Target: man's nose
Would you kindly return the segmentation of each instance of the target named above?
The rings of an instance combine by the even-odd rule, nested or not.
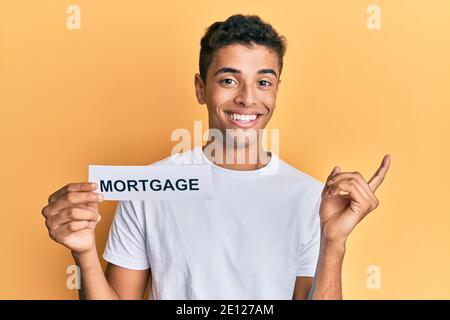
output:
[[[242,105],[240,106],[249,107],[254,106],[256,103],[256,96],[254,91],[252,87],[247,85],[244,85],[239,92],[235,100],[236,103]]]

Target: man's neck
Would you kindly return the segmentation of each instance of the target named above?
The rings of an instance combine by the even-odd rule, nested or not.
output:
[[[270,152],[266,152],[260,144],[241,146],[243,147],[234,146],[230,146],[225,143],[217,143],[214,145],[214,150],[219,150],[216,148],[222,148],[222,157],[218,157],[216,152],[212,155],[208,152],[204,153],[209,160],[220,167],[232,170],[243,171],[257,170],[267,165],[271,159],[272,155]],[[207,144],[202,147],[203,152],[207,146],[212,147],[213,141],[208,141]]]

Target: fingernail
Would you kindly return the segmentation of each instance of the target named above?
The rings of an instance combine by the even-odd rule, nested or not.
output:
[[[100,214],[98,216],[97,223],[99,223],[100,222],[102,218]]]
[[[98,201],[103,201],[104,199],[104,195],[100,194],[98,194]]]
[[[95,189],[99,188],[98,187],[98,184],[94,182],[90,184],[92,185],[91,186]]]

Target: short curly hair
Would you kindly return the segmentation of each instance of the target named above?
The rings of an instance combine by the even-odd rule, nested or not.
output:
[[[255,43],[273,49],[277,53],[279,60],[279,68],[280,74],[283,66],[283,59],[286,49],[286,38],[278,33],[271,25],[265,22],[258,15],[247,15],[238,14],[230,16],[226,21],[219,21],[214,23],[207,28],[205,33],[200,42],[201,46],[199,61],[199,69],[202,80],[206,82],[206,75],[213,58],[213,54],[220,48],[233,44],[241,44],[249,46]]]

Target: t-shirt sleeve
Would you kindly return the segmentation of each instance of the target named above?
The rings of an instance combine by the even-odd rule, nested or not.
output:
[[[319,198],[314,207],[311,218],[309,222],[308,228],[308,232],[309,236],[307,240],[302,243],[300,249],[299,266],[297,272],[297,276],[310,277],[314,277],[317,265],[319,255],[320,247],[320,218],[319,211],[321,198]]]
[[[136,210],[143,208],[136,207],[133,201],[119,201],[116,208],[114,218],[112,223],[103,257],[106,261],[124,268],[136,270],[144,270],[150,268],[146,247],[146,239],[144,231],[139,221]]]

